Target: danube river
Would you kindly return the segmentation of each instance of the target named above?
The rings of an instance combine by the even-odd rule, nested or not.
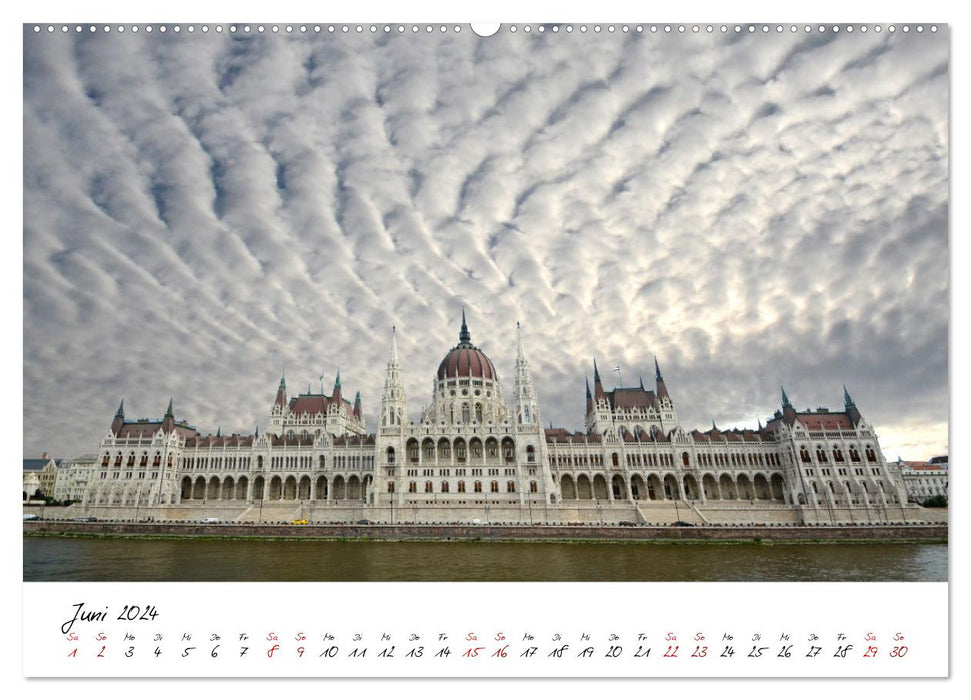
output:
[[[23,537],[23,575],[25,581],[702,581],[876,581],[943,582],[948,580],[948,548],[946,544],[726,544],[410,542],[291,540],[243,541],[235,540]]]

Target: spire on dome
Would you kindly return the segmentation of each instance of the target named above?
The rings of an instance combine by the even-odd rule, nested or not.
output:
[[[789,399],[783,386],[780,385],[782,401],[782,407],[792,409],[793,407]]]
[[[471,344],[471,340],[469,331],[467,325],[465,311],[463,306],[462,313],[462,323],[460,332],[459,336],[459,340],[460,344]]]

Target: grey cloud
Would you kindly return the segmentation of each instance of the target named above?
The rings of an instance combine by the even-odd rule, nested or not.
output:
[[[844,381],[890,448],[930,453],[947,450],[948,216],[948,36],[873,35],[661,36],[502,33],[486,41],[465,33],[438,35],[38,35],[24,34],[24,452],[69,455],[92,450],[123,394],[132,413],[158,416],[173,395],[177,411],[204,430],[249,431],[263,423],[284,366],[292,390],[330,388],[339,365],[345,388],[361,390],[372,427],[380,397],[391,326],[396,325],[412,414],[429,398],[431,378],[441,356],[456,342],[460,307],[466,306],[473,335],[507,381],[513,374],[515,320],[521,320],[545,419],[575,429],[582,424],[584,375],[598,356],[608,384],[618,363],[626,384],[652,379],[656,352],[685,426],[753,424],[776,409],[780,382],[799,406],[838,405]]]

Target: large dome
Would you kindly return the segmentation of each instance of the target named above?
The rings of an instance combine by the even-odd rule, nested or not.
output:
[[[438,379],[469,377],[499,381],[493,362],[480,350],[472,345],[463,310],[462,328],[459,337],[459,344],[449,351],[440,364],[437,374]]]

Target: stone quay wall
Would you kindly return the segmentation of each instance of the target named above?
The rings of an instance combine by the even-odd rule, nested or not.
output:
[[[948,530],[946,525],[845,526],[789,526],[785,525],[662,527],[637,526],[545,525],[349,525],[299,525],[223,523],[131,522],[85,522],[38,520],[23,522],[24,534],[115,536],[229,538],[276,538],[406,540],[471,541],[650,541],[733,542],[742,541],[770,543],[803,542],[947,542]]]

